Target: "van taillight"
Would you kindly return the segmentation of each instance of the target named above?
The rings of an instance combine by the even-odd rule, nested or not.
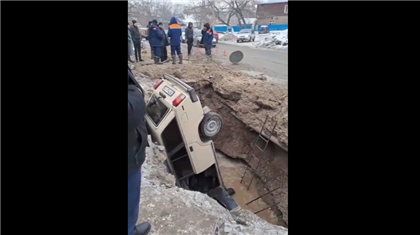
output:
[[[155,88],[153,89],[157,89],[163,81],[164,80],[160,80],[156,83],[155,83],[153,87]]]
[[[174,99],[172,103],[173,103],[173,106],[177,107],[186,97],[185,95],[181,94],[179,96]]]

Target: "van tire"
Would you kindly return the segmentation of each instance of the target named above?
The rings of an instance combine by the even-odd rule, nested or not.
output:
[[[218,114],[214,112],[210,111],[204,115],[203,119],[200,124],[199,127],[200,134],[205,138],[213,140],[217,135],[220,131],[223,124],[223,122],[222,117]]]

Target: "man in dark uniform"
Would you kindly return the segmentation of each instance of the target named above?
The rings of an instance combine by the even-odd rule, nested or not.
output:
[[[142,223],[136,226],[139,213],[140,192],[141,178],[141,166],[145,160],[146,155],[145,150],[147,143],[147,134],[145,118],[146,108],[144,97],[144,93],[140,86],[136,81],[129,67],[128,70],[128,235],[144,235],[148,234],[152,226],[147,222]]]
[[[169,38],[170,36],[171,54],[173,62],[172,64],[176,64],[176,60],[175,53],[178,55],[179,59],[179,64],[182,64],[182,61],[183,57],[181,51],[181,41],[182,31],[181,27],[178,23],[176,17],[172,17],[169,24],[168,35]]]
[[[213,35],[213,31],[209,24],[210,23],[206,23],[205,22],[204,27],[202,30],[202,39],[205,50],[205,53],[209,59],[211,58],[211,54]]]
[[[160,61],[161,56],[162,42],[163,38],[163,34],[161,30],[157,25],[157,20],[153,20],[151,25],[148,30],[148,36],[152,49],[154,56],[154,63],[157,64],[162,64]]]

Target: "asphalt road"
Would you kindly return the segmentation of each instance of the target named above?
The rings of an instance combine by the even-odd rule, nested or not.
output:
[[[212,49],[212,53],[213,57],[223,62],[226,66],[234,68],[252,74],[258,74],[263,73],[271,78],[276,81],[287,83],[288,75],[288,50],[277,50],[259,49],[243,46],[239,46],[230,44],[218,43],[215,48]],[[232,65],[229,61],[229,55],[233,52],[239,50],[243,52],[244,56],[243,60],[237,65]],[[186,51],[187,51],[186,44],[183,44],[183,54],[187,54]],[[226,56],[224,56],[224,51],[226,51]],[[193,51],[197,50],[193,47]]]

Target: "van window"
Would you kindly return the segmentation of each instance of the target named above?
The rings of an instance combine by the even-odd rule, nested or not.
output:
[[[155,125],[156,126],[158,126],[168,112],[169,108],[157,98],[153,95],[151,98],[146,111],[148,116],[151,118]]]

